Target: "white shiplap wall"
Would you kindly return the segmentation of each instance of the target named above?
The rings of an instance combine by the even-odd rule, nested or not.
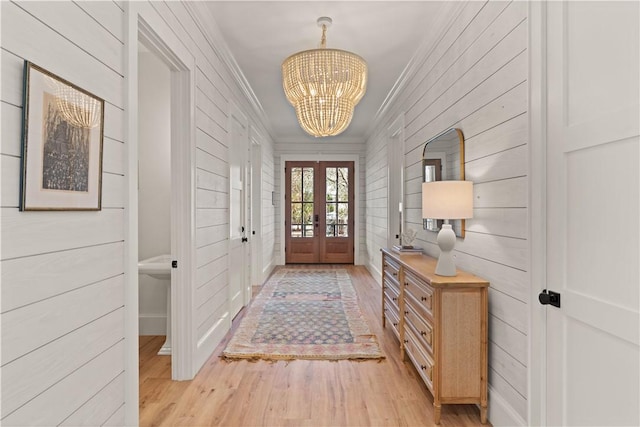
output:
[[[124,421],[124,244],[124,112],[123,9],[112,1],[99,4],[63,2],[2,2],[2,41],[1,45],[2,89],[1,93],[2,137],[0,152],[2,164],[1,252],[2,284],[1,318],[2,322],[2,425],[122,425]],[[103,180],[103,209],[99,212],[18,212],[19,198],[23,60],[29,60],[95,94],[105,100]]]
[[[276,207],[274,202],[278,203],[275,194],[275,173],[274,152],[272,144],[267,146],[261,145],[262,163],[262,255],[263,265],[261,266],[262,276],[262,280],[265,280],[277,263],[276,252]]]
[[[461,128],[465,138],[465,178],[474,182],[475,209],[474,218],[466,222],[466,238],[456,243],[456,262],[459,267],[491,281],[489,316],[489,381],[490,387],[489,418],[494,425],[524,425],[527,418],[527,372],[528,296],[530,284],[527,276],[530,244],[527,238],[528,162],[527,69],[527,7],[525,2],[468,2],[460,7],[454,20],[438,35],[412,77],[374,130],[367,146],[366,202],[367,206],[367,241],[372,271],[379,269],[379,248],[387,244],[386,129],[399,112],[405,112],[405,225],[419,230],[419,243],[429,254],[437,256],[436,234],[421,230],[421,153],[426,140],[451,127]]]
[[[125,4],[114,1],[90,2],[1,2],[2,132],[0,155],[2,180],[1,229],[2,304],[0,310],[2,325],[2,425],[125,425],[125,387],[135,373],[125,372],[124,317],[124,258],[128,248],[125,239],[125,115],[125,55],[138,47],[127,46],[125,35]],[[179,40],[196,60],[196,157],[197,189],[196,240],[198,265],[193,299],[194,334],[198,345],[194,363],[199,368],[231,324],[223,320],[227,302],[228,175],[226,131],[229,100],[234,100],[250,118],[252,125],[268,136],[232,70],[223,61],[215,34],[208,33],[208,12],[203,5],[173,2],[136,3],[136,8]],[[27,59],[105,99],[105,121],[103,191],[103,209],[99,212],[18,212],[21,130],[23,61]],[[273,147],[270,139],[263,140],[264,174],[273,177]],[[273,238],[264,238],[264,265],[273,264]],[[275,237],[273,223],[264,222],[263,234]],[[267,204],[265,215],[274,215]]]

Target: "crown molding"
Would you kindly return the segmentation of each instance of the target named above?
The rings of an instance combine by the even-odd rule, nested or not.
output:
[[[250,115],[260,123],[266,131],[270,138],[274,141],[274,132],[269,119],[259,100],[235,59],[224,38],[220,30],[210,9],[206,6],[206,2],[193,2],[187,1],[183,3],[199,29],[203,34],[215,54],[219,57],[230,73],[238,87],[248,102],[252,110]]]
[[[387,95],[376,113],[370,125],[365,132],[365,140],[369,140],[374,133],[379,124],[383,121],[391,109],[404,93],[408,84],[416,75],[418,71],[430,56],[440,40],[444,35],[444,30],[449,27],[453,23],[468,1],[456,2],[444,2],[442,8],[437,13],[442,16],[446,16],[451,17],[447,20],[440,21],[439,25],[433,26],[405,67]]]

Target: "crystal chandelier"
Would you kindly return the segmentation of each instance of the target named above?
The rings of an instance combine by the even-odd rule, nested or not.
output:
[[[327,17],[322,17],[317,20],[318,26],[322,27],[321,48],[298,52],[285,59],[282,66],[284,92],[288,100],[295,108],[297,118],[301,127],[312,136],[321,137],[338,135],[346,129],[351,121],[355,107],[365,93],[367,80],[367,64],[359,55],[343,50],[326,48],[326,29],[333,21]]]

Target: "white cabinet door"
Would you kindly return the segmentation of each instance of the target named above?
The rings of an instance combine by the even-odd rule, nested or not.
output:
[[[640,2],[599,1],[547,2],[547,288],[561,294],[561,308],[546,306],[547,340],[546,412],[548,425],[577,426],[639,425],[639,296],[640,282],[639,265],[640,181],[639,100]]]

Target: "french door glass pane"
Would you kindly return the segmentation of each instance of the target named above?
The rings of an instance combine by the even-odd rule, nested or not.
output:
[[[303,201],[308,202],[313,202],[314,194],[314,172],[313,168],[303,168],[303,179],[302,181]]]
[[[338,195],[337,200],[341,202],[348,202],[349,198],[348,189],[348,168],[337,168],[337,179]]]
[[[326,201],[330,202],[337,200],[337,172],[336,168],[326,168]]]
[[[337,206],[338,218],[337,223],[343,225],[348,224],[348,203],[338,203]]]
[[[291,220],[292,224],[301,224],[302,222],[302,203],[292,203],[291,208]]]
[[[302,201],[302,168],[292,168],[291,175],[291,202],[298,202]]]
[[[314,231],[313,215],[314,209],[314,205],[313,201],[314,195],[314,172],[313,168],[306,168],[294,167],[291,171],[291,237],[313,237]]]
[[[303,203],[303,223],[308,225],[309,224],[313,224],[313,203]]]
[[[348,178],[350,169],[339,167],[326,168],[326,206],[325,210],[326,214],[326,237],[348,237],[349,185]]]

